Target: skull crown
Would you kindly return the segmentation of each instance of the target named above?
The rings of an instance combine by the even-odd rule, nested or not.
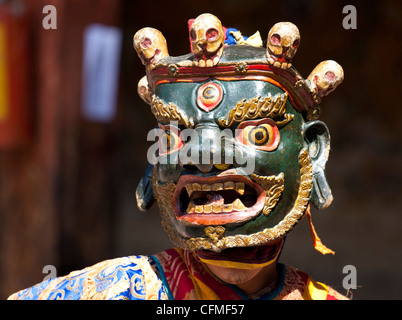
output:
[[[134,35],[133,44],[134,48],[137,52],[137,53],[143,64],[152,68],[154,67],[156,63],[165,58],[169,56],[166,40],[162,33],[159,30],[152,28],[147,27],[140,30]]]
[[[342,81],[344,77],[344,73],[342,67],[336,62],[332,60],[328,60],[322,62],[314,68],[314,69],[308,77],[308,79],[310,82],[310,89],[320,98],[327,95],[333,91]]]
[[[279,22],[272,27],[269,32],[267,40],[267,56],[268,62],[272,65],[286,69],[290,67],[292,58],[294,57],[300,44],[300,34],[298,29],[293,23],[287,22]]]
[[[209,68],[219,66],[225,48],[231,45],[227,42],[229,30],[225,28],[217,17],[208,13],[204,13],[195,18],[188,21],[189,38],[191,46],[191,57],[173,65],[168,62],[169,55],[166,40],[162,33],[156,29],[147,27],[140,30],[134,36],[133,46],[142,62],[146,67],[147,71],[152,71],[155,67],[169,64],[168,70],[169,74],[179,76],[179,67],[190,67],[203,68],[207,73]],[[273,25],[267,36],[267,46],[265,52],[265,63],[270,66],[271,71],[275,73],[280,70],[285,70],[293,74],[298,72],[292,66],[292,61],[300,45],[300,32],[296,25],[290,22],[280,22]],[[304,87],[309,91],[316,104],[320,103],[321,98],[329,94],[343,81],[344,75],[342,67],[336,62],[332,60],[326,60],[317,65],[306,80],[296,75],[297,85]],[[254,41],[255,36],[260,39],[259,32],[252,36],[253,41],[245,41],[240,32],[229,32],[236,35],[236,45],[258,47],[262,47],[262,41]],[[149,104],[152,88],[147,86],[147,78],[143,78],[139,87],[141,97]],[[238,61],[236,69],[247,73],[247,63],[243,61]]]
[[[191,45],[191,49],[195,57],[193,64],[200,67],[211,67],[217,65],[219,61],[223,51],[225,36],[221,22],[218,18],[211,14],[202,14],[194,20],[189,20],[189,29]]]

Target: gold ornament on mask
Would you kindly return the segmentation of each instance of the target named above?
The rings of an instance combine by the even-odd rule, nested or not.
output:
[[[160,99],[154,95],[151,102],[151,110],[158,122],[162,123],[166,123],[173,122],[177,121],[179,125],[183,125],[189,128],[194,126],[193,120],[188,118],[184,111],[183,111],[173,103],[168,104],[164,102]]]
[[[273,96],[270,94],[266,97],[261,97],[259,96],[248,100],[244,99],[237,103],[236,105],[229,113],[226,117],[219,120],[220,126],[227,128],[233,124],[242,122],[246,120],[253,120],[259,118],[265,118],[269,117],[273,119],[278,117],[283,116],[286,110],[286,102],[288,97],[288,93],[284,93]],[[289,122],[292,118],[294,117],[290,117]]]

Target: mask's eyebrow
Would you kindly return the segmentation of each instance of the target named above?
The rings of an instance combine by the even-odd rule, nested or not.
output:
[[[268,118],[276,119],[274,118],[285,116],[285,120],[278,122],[278,125],[284,125],[293,119],[293,115],[289,114],[285,114],[288,95],[285,91],[285,93],[276,95],[272,97],[270,94],[265,97],[258,96],[248,100],[244,99],[238,102],[234,108],[224,117],[218,120],[221,127],[230,127],[234,123],[239,123],[247,120],[251,120],[259,118]]]
[[[176,122],[180,125],[182,125],[188,128],[192,128],[194,126],[194,122],[192,118],[188,119],[186,113],[173,103],[166,103],[160,99],[156,95],[152,95],[151,110],[158,122],[163,123]]]

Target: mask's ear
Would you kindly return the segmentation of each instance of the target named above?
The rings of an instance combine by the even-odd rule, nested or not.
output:
[[[322,209],[327,207],[332,203],[333,197],[325,175],[325,167],[328,159],[330,148],[330,138],[329,131],[326,125],[321,121],[316,120],[307,123],[303,125],[304,137],[308,144],[308,150],[311,161],[313,172],[313,187],[311,197],[311,203],[318,209]]]
[[[149,164],[144,175],[137,187],[136,192],[137,205],[140,210],[142,211],[146,211],[151,207],[155,200],[154,196],[152,183],[153,173],[153,165]]]

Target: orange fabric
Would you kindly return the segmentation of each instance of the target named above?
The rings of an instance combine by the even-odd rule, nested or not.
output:
[[[313,245],[316,250],[325,255],[326,254],[335,254],[335,252],[327,247],[322,243],[315,230],[312,220],[310,209],[310,205],[309,205],[306,210],[305,214],[308,220],[310,228],[310,230],[313,242]]]

